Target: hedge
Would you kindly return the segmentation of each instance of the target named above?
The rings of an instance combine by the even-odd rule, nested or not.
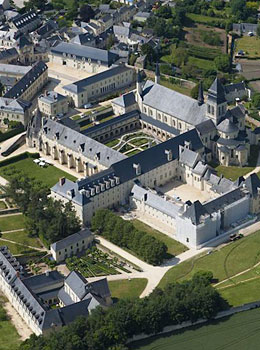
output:
[[[18,161],[29,158],[37,159],[36,158],[40,157],[40,154],[38,153],[32,153],[26,152],[21,154],[4,160],[0,162],[0,167],[3,166],[9,165],[17,162]]]
[[[4,133],[0,133],[0,142],[2,142],[8,140],[8,139],[13,137],[23,132],[24,132],[24,127],[19,127],[21,128],[11,129],[11,130]]]

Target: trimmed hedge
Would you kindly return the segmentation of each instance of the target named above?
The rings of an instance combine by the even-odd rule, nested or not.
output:
[[[8,140],[8,139],[13,137],[23,132],[24,132],[24,127],[18,127],[20,128],[12,129],[11,130],[6,132],[7,133],[0,133],[0,142],[2,142]]]
[[[36,158],[40,157],[40,154],[38,153],[32,153],[26,152],[21,154],[4,160],[0,162],[0,167],[3,166],[9,165],[17,162],[18,161],[29,158],[37,159]]]

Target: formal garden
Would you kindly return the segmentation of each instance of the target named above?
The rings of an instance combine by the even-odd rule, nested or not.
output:
[[[74,270],[78,271],[85,277],[95,277],[102,276],[119,274],[123,272],[130,273],[131,271],[126,268],[124,263],[120,262],[117,257],[112,257],[107,253],[103,252],[95,247],[90,248],[92,249],[87,250],[83,256],[79,257],[74,256],[66,259],[66,264],[69,270]]]

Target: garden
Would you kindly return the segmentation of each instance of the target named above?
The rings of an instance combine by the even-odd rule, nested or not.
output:
[[[95,247],[92,247],[90,250],[86,251],[85,255],[78,257],[74,256],[66,259],[66,264],[69,270],[75,270],[80,272],[85,278],[91,277],[95,277],[102,276],[120,274],[122,270],[124,272],[129,273],[132,271],[127,270],[119,260],[117,257],[110,257],[109,254],[103,252]]]

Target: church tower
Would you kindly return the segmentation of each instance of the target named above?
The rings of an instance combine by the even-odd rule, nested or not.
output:
[[[217,125],[225,114],[227,109],[227,101],[226,101],[224,88],[222,84],[218,78],[217,77],[211,86],[208,91],[207,110],[207,116],[212,119],[215,124]]]

